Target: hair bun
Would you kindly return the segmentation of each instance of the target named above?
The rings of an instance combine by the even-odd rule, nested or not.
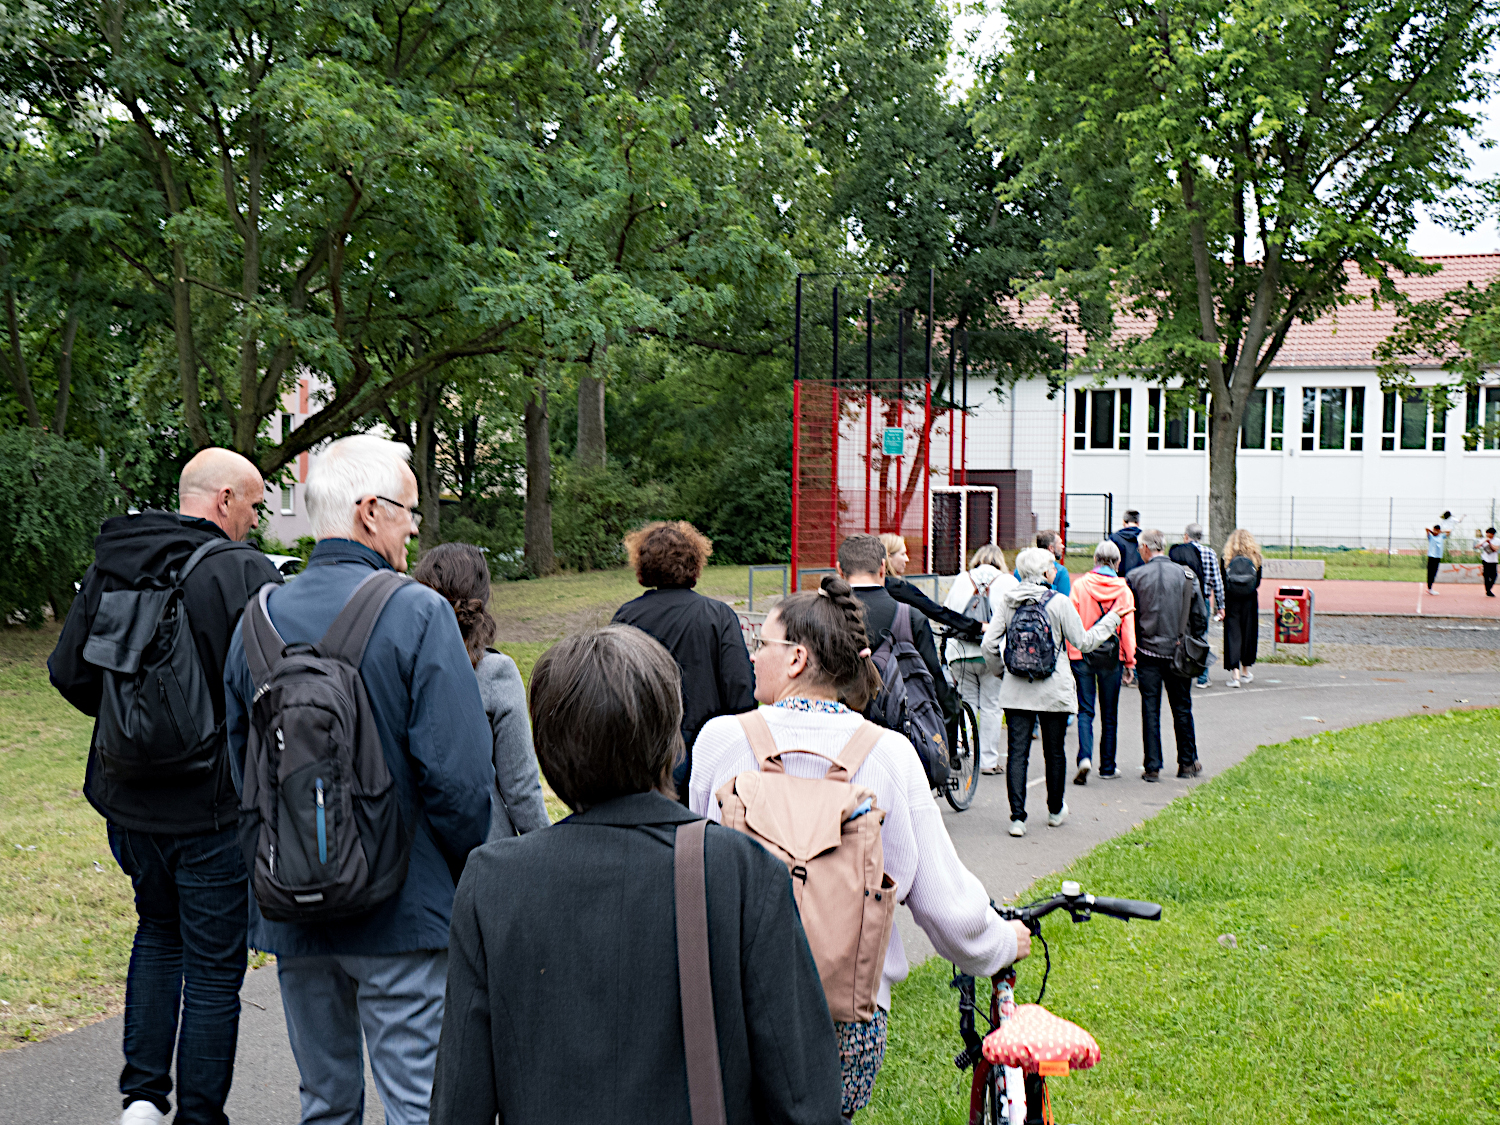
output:
[[[852,596],[852,586],[843,578],[835,574],[824,575],[820,582],[820,590],[826,595],[835,599]]]

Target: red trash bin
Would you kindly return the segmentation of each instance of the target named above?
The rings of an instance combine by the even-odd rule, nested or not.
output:
[[[1273,603],[1274,629],[1274,640],[1279,643],[1300,644],[1311,644],[1313,611],[1313,595],[1311,590],[1301,587],[1282,587],[1277,590]]]

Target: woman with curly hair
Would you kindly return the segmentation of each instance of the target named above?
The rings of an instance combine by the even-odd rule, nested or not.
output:
[[[492,730],[495,788],[491,795],[490,841],[527,833],[550,823],[546,812],[528,717],[525,689],[514,660],[489,647],[497,632],[496,622],[486,609],[491,593],[490,573],[482,551],[469,544],[445,543],[423,554],[413,577],[442,595],[453,606],[462,636],[477,677],[482,701]]]
[[[699,594],[693,589],[712,550],[712,543],[688,522],[653,522],[625,536],[624,544],[640,585],[653,589],[617,609],[611,623],[633,626],[653,637],[669,651],[681,670],[683,708],[682,733],[686,756],[674,771],[673,781],[680,799],[685,802],[694,744],[701,726],[716,716],[738,714],[755,709],[753,673],[737,615],[726,603]]]

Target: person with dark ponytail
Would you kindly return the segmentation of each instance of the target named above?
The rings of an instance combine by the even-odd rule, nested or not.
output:
[[[778,603],[767,616],[754,653],[755,697],[790,777],[823,778],[831,763],[865,723],[861,712],[881,684],[871,657],[864,606],[844,579],[826,575],[819,590],[796,593]],[[874,808],[885,815],[881,835],[886,875],[896,884],[896,900],[907,905],[939,954],[972,975],[992,975],[1029,952],[1031,938],[1023,925],[1002,920],[990,907],[990,894],[958,859],[914,748],[904,735],[886,729],[854,774],[852,783],[875,792]],[[838,1023],[845,1118],[867,1104],[884,1055],[891,986],[907,976],[908,967],[898,928],[892,927],[874,1017],[866,1023]],[[716,794],[741,773],[757,770],[757,760],[741,722],[727,715],[706,722],[697,740],[689,786],[689,808],[718,822],[722,814]]]
[[[526,693],[515,661],[490,647],[498,628],[487,607],[491,592],[491,578],[483,552],[470,544],[448,543],[437,546],[423,555],[413,576],[451,602],[476,678],[492,732],[495,788],[491,795],[490,841],[520,835],[549,825],[550,821],[546,811],[528,717]]]

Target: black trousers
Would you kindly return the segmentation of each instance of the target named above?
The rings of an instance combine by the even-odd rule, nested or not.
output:
[[[1259,612],[1257,599],[1253,596],[1248,598],[1228,598],[1225,603],[1224,632],[1224,665],[1226,670],[1254,666],[1257,657]]]
[[[1500,569],[1500,564],[1495,563],[1483,562],[1482,567],[1483,578],[1486,595],[1492,595],[1494,586],[1497,579],[1497,569]]]
[[[1198,759],[1191,697],[1192,681],[1174,672],[1171,660],[1137,652],[1137,679],[1141,701],[1145,770],[1160,770],[1164,766],[1160,726],[1162,693],[1165,689],[1172,715],[1179,768],[1190,765]]]
[[[1426,586],[1430,590],[1438,573],[1438,569],[1442,559],[1428,556],[1427,561],[1426,576]]]
[[[1064,799],[1067,761],[1065,747],[1068,713],[1004,708],[1008,751],[1007,766],[1007,787],[1012,820],[1026,821],[1026,779],[1029,762],[1033,724],[1039,725],[1044,761],[1048,810],[1052,813],[1060,812]]]

